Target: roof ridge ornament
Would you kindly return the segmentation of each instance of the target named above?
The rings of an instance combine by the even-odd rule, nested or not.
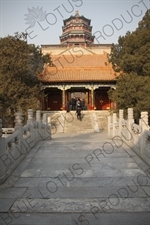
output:
[[[75,15],[77,18],[79,15],[79,11],[77,9]]]

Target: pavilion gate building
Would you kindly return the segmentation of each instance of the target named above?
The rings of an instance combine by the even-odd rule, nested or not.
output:
[[[109,100],[108,95],[108,90],[115,87],[116,81],[116,75],[111,65],[108,61],[107,55],[111,52],[111,44],[94,44],[94,36],[92,35],[92,31],[91,20],[79,15],[77,10],[75,15],[63,21],[64,25],[62,28],[62,34],[60,37],[60,44],[54,45],[41,45],[43,54],[50,54],[52,61],[52,65],[45,65],[43,73],[39,75],[39,79],[42,83],[42,89],[44,93],[45,97],[42,103],[43,110],[64,110],[66,106],[67,101],[74,97],[78,98],[82,98],[85,100],[87,109],[91,110],[95,109],[100,110],[108,110],[114,107],[114,103]]]

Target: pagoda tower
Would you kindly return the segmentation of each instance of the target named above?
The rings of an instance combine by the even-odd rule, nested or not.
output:
[[[63,33],[62,34],[60,37],[60,43],[63,45],[67,45],[68,47],[76,45],[85,46],[83,47],[89,46],[89,45],[94,43],[94,37],[92,34],[92,26],[90,25],[91,21],[83,16],[80,16],[78,11],[76,11],[76,14],[67,19],[62,22],[64,22],[64,26],[62,28]]]

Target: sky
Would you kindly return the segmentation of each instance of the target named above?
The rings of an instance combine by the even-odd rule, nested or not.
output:
[[[92,33],[95,37],[94,44],[108,44],[117,43],[119,36],[124,36],[127,31],[134,31],[138,26],[139,21],[141,21],[146,12],[150,7],[150,0],[81,0],[50,0],[44,1],[38,0],[32,1],[34,0],[0,0],[0,37],[5,37],[9,35],[14,36],[15,32],[28,32],[28,42],[39,46],[47,44],[60,44],[59,36],[62,36],[62,31],[63,21],[73,15],[78,10],[80,15],[85,17],[91,20]]]

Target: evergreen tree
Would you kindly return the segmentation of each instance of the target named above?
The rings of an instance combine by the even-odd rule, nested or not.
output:
[[[4,38],[0,38],[0,116],[3,120],[3,126],[8,126],[13,125],[15,112],[19,109],[25,114],[29,108],[36,109],[40,109],[39,100],[38,102],[38,97],[40,93],[40,83],[37,77],[38,74],[42,72],[44,63],[50,62],[50,58],[47,55],[43,56],[40,47],[32,44],[27,44],[26,40],[26,36],[23,32],[22,34],[16,33],[15,36],[8,36]]]
[[[133,72],[139,74],[137,75],[146,76],[150,76],[150,10],[147,10],[147,11],[141,22],[140,21],[138,27],[135,31],[131,32],[127,32],[125,36],[120,36],[118,40],[118,44],[113,44],[112,46],[111,53],[109,56],[109,61],[112,62],[113,66],[116,71],[122,71],[128,73]]]
[[[150,114],[150,100],[149,102],[150,94],[150,10],[147,11],[141,22],[139,22],[138,28],[132,32],[127,32],[125,36],[118,38],[118,44],[112,46],[111,53],[109,56],[109,61],[113,64],[114,70],[120,73],[117,79],[116,84],[116,90],[110,90],[108,94],[111,100],[115,101],[117,105],[117,109],[126,109],[132,107],[134,111],[136,119],[138,120],[141,111],[148,111]]]
[[[137,74],[133,73],[129,73],[131,74],[120,74],[122,75],[118,76],[117,81],[116,90],[110,89],[108,93],[111,100],[112,100],[117,103],[117,108],[120,109],[125,109],[125,113],[128,108],[133,108],[134,112],[134,115],[137,121],[139,118],[141,110],[142,111],[146,111],[150,112],[150,103],[149,99],[150,93],[150,80],[149,76],[137,76]]]

